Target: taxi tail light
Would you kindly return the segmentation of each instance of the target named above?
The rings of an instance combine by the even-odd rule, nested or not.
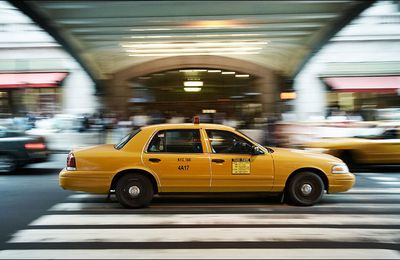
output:
[[[25,149],[31,150],[34,149],[45,149],[46,147],[47,146],[43,143],[27,143],[24,145]]]
[[[72,171],[76,170],[76,162],[75,157],[73,153],[70,153],[67,158],[67,170]]]

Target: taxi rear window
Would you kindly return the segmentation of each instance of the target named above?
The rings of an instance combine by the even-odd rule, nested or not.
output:
[[[138,130],[135,130],[130,133],[121,139],[114,147],[115,149],[119,149],[118,150],[123,148],[133,137],[141,131],[141,129],[136,129]]]
[[[158,132],[152,139],[148,147],[147,152],[152,153],[202,153],[203,151],[201,141],[200,133],[198,129],[174,129],[170,130],[163,130]]]

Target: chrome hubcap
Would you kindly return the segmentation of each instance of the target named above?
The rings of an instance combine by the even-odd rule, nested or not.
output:
[[[140,188],[137,186],[131,186],[128,191],[131,197],[137,197],[140,193]]]
[[[301,192],[305,195],[307,195],[311,194],[311,193],[313,189],[311,185],[309,184],[303,184],[301,188]]]

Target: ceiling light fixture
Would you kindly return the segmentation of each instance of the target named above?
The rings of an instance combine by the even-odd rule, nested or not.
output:
[[[220,70],[207,70],[207,72],[212,73],[219,73],[222,71]]]
[[[235,77],[240,78],[247,78],[251,75],[247,74],[236,74]]]
[[[187,73],[200,72],[207,72],[207,70],[205,69],[182,69],[184,70],[179,70],[179,72]]]
[[[187,87],[199,87],[203,86],[203,82],[201,81],[184,81],[184,86]]]
[[[281,92],[280,95],[281,100],[287,100],[296,99],[296,96],[297,98],[296,92]]]
[[[245,95],[250,96],[254,96],[261,95],[261,93],[255,92],[247,92],[249,93],[245,93]]]
[[[238,21],[232,20],[200,20],[189,22],[188,26],[186,27],[199,28],[228,28],[237,27],[240,25],[241,25]]]
[[[139,39],[154,38],[170,38],[173,36],[165,35],[156,35],[154,36],[130,36],[130,38],[135,39]]]
[[[227,75],[233,75],[237,72],[226,71],[224,72],[220,73],[222,74]]]
[[[135,29],[130,29],[130,31],[168,31],[173,29],[167,28],[133,28]]]
[[[199,47],[215,47],[220,46],[224,47],[235,46],[242,46],[244,47],[252,45],[265,45],[269,43],[266,41],[230,41],[228,42],[184,42],[186,43],[178,42],[174,42],[166,43],[168,42],[160,43],[145,42],[139,43],[127,43],[121,44],[122,47],[127,48],[140,48],[144,49],[159,48],[170,48],[185,47],[185,46],[198,48]]]
[[[264,34],[244,33],[240,34],[201,34],[181,35],[161,35],[141,36],[127,36],[126,38],[138,39],[155,38],[203,38],[207,38],[226,37],[248,37],[263,36]]]
[[[202,88],[198,87],[184,87],[184,91],[187,92],[200,92]]]
[[[210,113],[210,114],[218,112],[214,109],[203,109],[202,112],[203,114]]]
[[[237,48],[231,47],[233,48],[200,48],[202,49],[196,48],[182,48],[176,49],[178,48],[172,49],[136,49],[126,50],[127,52],[138,53],[160,53],[179,52],[186,52],[184,53],[191,52],[197,52],[202,51],[202,52],[223,51],[251,51],[260,50],[263,48],[257,47],[241,47]]]
[[[163,56],[189,56],[194,55],[192,56],[199,55],[248,55],[259,54],[259,52],[237,52],[231,51],[233,52],[202,52],[194,53],[196,52],[190,53],[150,53],[142,54],[144,53],[138,54],[128,54],[128,56],[137,57],[144,57]]]

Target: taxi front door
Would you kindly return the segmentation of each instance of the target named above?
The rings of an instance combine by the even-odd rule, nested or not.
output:
[[[154,135],[147,149],[143,154],[142,158],[144,164],[156,174],[160,183],[162,192],[208,192],[210,183],[210,166],[209,157],[203,148],[204,146],[198,129],[179,129],[175,130],[170,130],[160,131]]]
[[[267,192],[272,190],[274,178],[274,172],[272,156],[268,153],[264,152],[256,155],[251,155],[251,148],[253,145],[248,141],[232,132],[219,130],[206,130],[211,150],[210,156],[211,164],[211,191],[218,192]]]

